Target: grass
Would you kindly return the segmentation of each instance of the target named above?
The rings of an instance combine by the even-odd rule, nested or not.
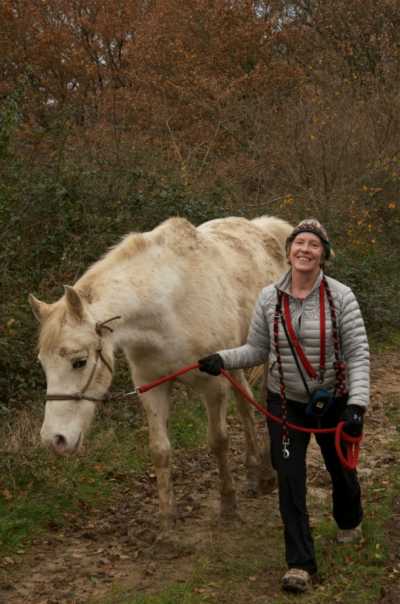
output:
[[[86,506],[91,506],[98,503],[98,493],[102,492],[102,499],[105,503],[112,495],[114,474],[140,471],[146,462],[145,456],[141,457],[140,451],[136,450],[134,456],[129,456],[133,449],[126,434],[123,439],[111,438],[109,433],[107,447],[100,451],[95,451],[89,458],[59,459],[42,450],[35,449],[18,454],[14,453],[3,454],[1,461],[2,476],[1,481],[0,515],[2,519],[0,525],[0,551],[9,553],[27,543],[39,532],[47,529],[49,525],[62,525],[65,520],[64,515]]]
[[[170,422],[170,437],[172,448],[188,449],[192,449],[202,443],[206,443],[207,427],[207,420],[204,406],[199,403],[195,404],[189,403],[183,392],[176,404]]]
[[[183,585],[181,584],[173,585],[166,589],[162,594],[149,596],[138,596],[134,599],[135,604],[201,604],[207,602],[203,593],[196,593],[194,584],[189,583]],[[117,590],[114,590],[111,596],[105,600],[103,600],[103,604],[113,604],[116,602],[127,603],[132,601],[128,595],[126,599],[121,600]]]

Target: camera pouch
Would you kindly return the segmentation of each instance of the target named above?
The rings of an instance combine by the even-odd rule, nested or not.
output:
[[[311,393],[309,401],[306,408],[306,415],[312,417],[322,418],[332,406],[334,402],[334,396],[327,390],[323,388],[320,388]]]

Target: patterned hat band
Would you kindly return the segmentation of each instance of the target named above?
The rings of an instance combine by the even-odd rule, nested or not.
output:
[[[325,259],[328,260],[331,254],[331,246],[328,235],[326,229],[322,226],[320,222],[315,219],[307,219],[300,222],[293,230],[291,234],[288,238],[286,242],[286,246],[287,252],[289,251],[291,244],[298,234],[305,232],[311,233],[319,237],[324,247],[325,253]]]

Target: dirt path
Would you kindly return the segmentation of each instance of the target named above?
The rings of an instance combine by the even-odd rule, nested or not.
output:
[[[165,547],[157,542],[157,507],[155,479],[152,474],[133,480],[121,479],[120,497],[106,510],[82,509],[81,513],[71,515],[62,530],[56,526],[46,534],[36,539],[29,551],[0,560],[0,604],[82,604],[91,599],[109,595],[114,584],[134,585],[135,593],[157,592],[173,581],[184,581],[192,574],[194,558],[221,541],[225,551],[234,550],[243,539],[254,540],[262,525],[267,530],[280,524],[276,492],[256,499],[248,499],[244,493],[240,430],[234,418],[231,429],[234,471],[238,486],[241,516],[247,520],[244,525],[222,528],[218,521],[217,477],[214,463],[205,449],[176,456],[174,476],[180,516],[176,532],[176,547]],[[385,467],[396,462],[385,446],[388,435],[393,429],[383,417],[383,404],[386,396],[400,393],[400,358],[393,353],[386,353],[373,358],[371,411],[368,416],[362,458],[359,471],[364,490],[375,474],[384,472]],[[330,495],[329,485],[316,448],[312,445],[309,460],[310,508],[312,520],[318,519],[319,501],[325,501]],[[400,570],[399,550],[397,545],[397,551],[393,550],[388,569],[388,582],[383,594],[382,602],[389,604],[400,601],[399,587],[394,579]],[[253,603],[261,602],[267,588],[271,594],[271,585],[278,586],[278,579],[284,567],[281,553],[275,567],[269,569],[268,586],[259,580],[260,599],[246,600]],[[400,539],[400,501],[393,514],[393,528]]]

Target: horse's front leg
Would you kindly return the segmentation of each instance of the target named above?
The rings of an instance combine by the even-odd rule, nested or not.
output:
[[[235,490],[232,475],[229,468],[228,462],[229,442],[226,419],[228,400],[226,386],[219,379],[212,378],[204,388],[206,405],[208,417],[208,443],[211,450],[216,457],[219,471],[220,483],[221,511],[221,517],[226,518],[235,517],[237,513],[237,504]]]
[[[169,398],[170,388],[170,384],[164,384],[142,395],[141,399],[146,413],[149,431],[149,445],[155,469],[157,481],[159,502],[160,520],[162,531],[167,531],[171,529],[175,522],[176,518],[176,507],[172,481],[171,476],[171,447],[168,435],[168,421],[170,409],[170,402]]]

